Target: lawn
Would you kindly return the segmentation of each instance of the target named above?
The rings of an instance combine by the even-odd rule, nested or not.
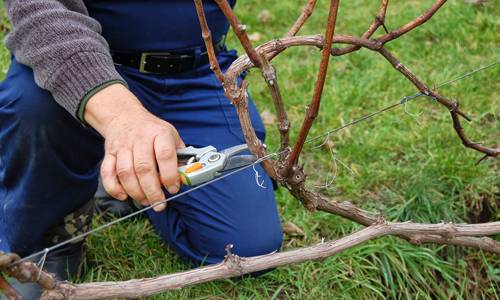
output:
[[[426,99],[421,99],[329,136],[328,147],[308,144],[301,160],[310,174],[309,185],[338,200],[347,199],[367,209],[378,210],[390,220],[429,222],[482,222],[498,220],[500,200],[500,163],[491,159],[475,165],[481,155],[463,147],[452,128],[449,113],[441,106]],[[277,269],[260,277],[212,282],[159,295],[157,299],[327,299],[335,298],[356,299],[425,299],[448,298],[487,299],[500,298],[500,256],[457,247],[432,246],[418,247],[394,238],[386,237],[364,244],[322,261],[304,263]],[[447,3],[428,23],[388,45],[404,64],[431,86],[456,77],[466,72],[500,59],[500,1],[489,1],[484,5],[472,5],[470,1],[458,0]],[[319,116],[313,127],[310,138],[416,93],[414,87],[377,54],[362,50],[350,55],[332,59]],[[116,225],[90,237],[86,274],[82,282],[150,277],[189,269],[175,254],[165,249],[145,219],[139,219]],[[500,64],[445,87],[439,91],[449,98],[459,98],[463,110],[473,116],[474,122],[465,126],[472,139],[491,145],[500,141]],[[274,60],[295,136],[311,95],[320,56],[316,48],[293,48]],[[361,227],[348,221],[328,214],[307,212],[283,188],[277,191],[282,222],[293,222],[305,231],[304,238],[287,236],[283,246],[284,250],[336,239]],[[278,1],[249,0],[238,3],[236,11],[250,33],[259,33],[259,43],[284,35],[306,1]],[[360,35],[366,29],[378,7],[378,1],[353,0],[341,2],[337,32]],[[431,0],[419,1],[394,1],[389,7],[386,25],[390,30],[414,18],[432,4]],[[271,98],[257,71],[249,74],[252,95],[262,112],[270,107]],[[327,15],[327,1],[319,1],[318,7],[301,34],[322,33]],[[278,132],[274,125],[269,125],[267,143],[272,150],[277,148]],[[0,51],[1,75],[5,76],[9,62],[9,53],[3,47]],[[233,34],[227,39],[230,46],[239,47]],[[332,152],[339,161],[332,169]],[[333,184],[324,185],[335,175]],[[96,217],[95,224],[104,222]],[[5,17],[2,22],[8,28]]]

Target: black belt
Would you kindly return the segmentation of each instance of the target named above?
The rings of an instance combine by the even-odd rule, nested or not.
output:
[[[111,53],[114,63],[138,69],[142,73],[165,74],[176,74],[186,72],[194,69],[195,67],[209,63],[208,54],[205,47],[203,47],[197,57],[195,50],[178,52],[174,51],[170,52],[154,52],[132,53],[111,51]],[[216,54],[226,48],[225,47],[224,39],[221,39],[218,43],[214,44],[214,50]]]

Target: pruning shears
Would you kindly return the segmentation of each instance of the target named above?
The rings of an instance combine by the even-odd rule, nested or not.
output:
[[[209,146],[198,148],[191,146],[177,150],[177,157],[180,164],[186,163],[179,167],[178,171],[181,177],[182,183],[185,185],[193,186],[201,184],[220,176],[223,172],[249,165],[257,161],[257,157],[250,154],[240,154],[248,150],[247,144],[242,144],[219,151],[214,146]]]

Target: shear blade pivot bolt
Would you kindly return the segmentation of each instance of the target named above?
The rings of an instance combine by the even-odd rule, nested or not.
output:
[[[218,161],[221,157],[221,155],[219,154],[214,154],[210,156],[208,160],[208,162],[213,162]]]

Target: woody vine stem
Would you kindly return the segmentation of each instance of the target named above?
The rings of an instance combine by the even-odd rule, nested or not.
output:
[[[223,87],[227,97],[236,108],[246,141],[252,153],[259,157],[266,172],[281,185],[285,187],[310,211],[325,211],[348,219],[367,227],[337,240],[299,249],[249,258],[239,257],[231,253],[231,248],[228,244],[226,259],[219,264],[153,278],[132,280],[121,282],[108,282],[77,284],[56,281],[50,274],[39,270],[35,263],[25,262],[12,266],[12,262],[20,259],[14,254],[0,255],[0,269],[6,274],[17,278],[21,281],[37,282],[45,291],[41,299],[83,299],[138,298],[186,286],[223,278],[227,278],[289,264],[328,257],[346,249],[376,238],[388,235],[396,236],[417,245],[429,243],[465,246],[500,253],[500,243],[488,237],[500,233],[500,222],[477,224],[428,224],[387,222],[381,215],[364,210],[347,201],[341,202],[332,201],[324,196],[306,188],[306,174],[299,162],[299,158],[311,128],[319,112],[330,57],[346,55],[364,48],[381,55],[421,93],[433,99],[449,111],[453,128],[464,146],[484,154],[482,159],[490,157],[497,158],[500,154],[500,148],[487,146],[470,141],[461,125],[463,120],[472,121],[460,108],[457,100],[449,99],[430,88],[412,72],[385,47],[387,43],[404,35],[428,21],[445,4],[446,0],[438,0],[426,11],[415,19],[392,31],[388,31],[384,23],[390,0],[381,0],[379,9],[367,30],[359,37],[335,33],[339,0],[330,0],[327,25],[323,35],[296,36],[315,8],[316,0],[309,0],[297,20],[283,38],[270,41],[255,48],[251,43],[244,26],[239,21],[227,0],[214,0],[229,22],[246,53],[235,61],[226,72],[222,71],[217,60],[201,0],[194,0],[210,62],[211,68]],[[287,49],[295,46],[313,46],[321,49],[321,59],[312,97],[295,143],[291,143],[289,133],[291,124],[288,118],[275,69],[270,61]],[[279,154],[276,159],[269,159],[270,155],[254,131],[248,111],[248,82],[238,82],[239,75],[251,68],[258,68],[269,89],[277,115],[277,125],[280,136]],[[4,277],[0,275],[0,287],[9,299],[18,299],[17,292],[10,287]],[[376,38],[371,37],[381,26],[386,33]],[[347,45],[340,48],[333,45]]]

